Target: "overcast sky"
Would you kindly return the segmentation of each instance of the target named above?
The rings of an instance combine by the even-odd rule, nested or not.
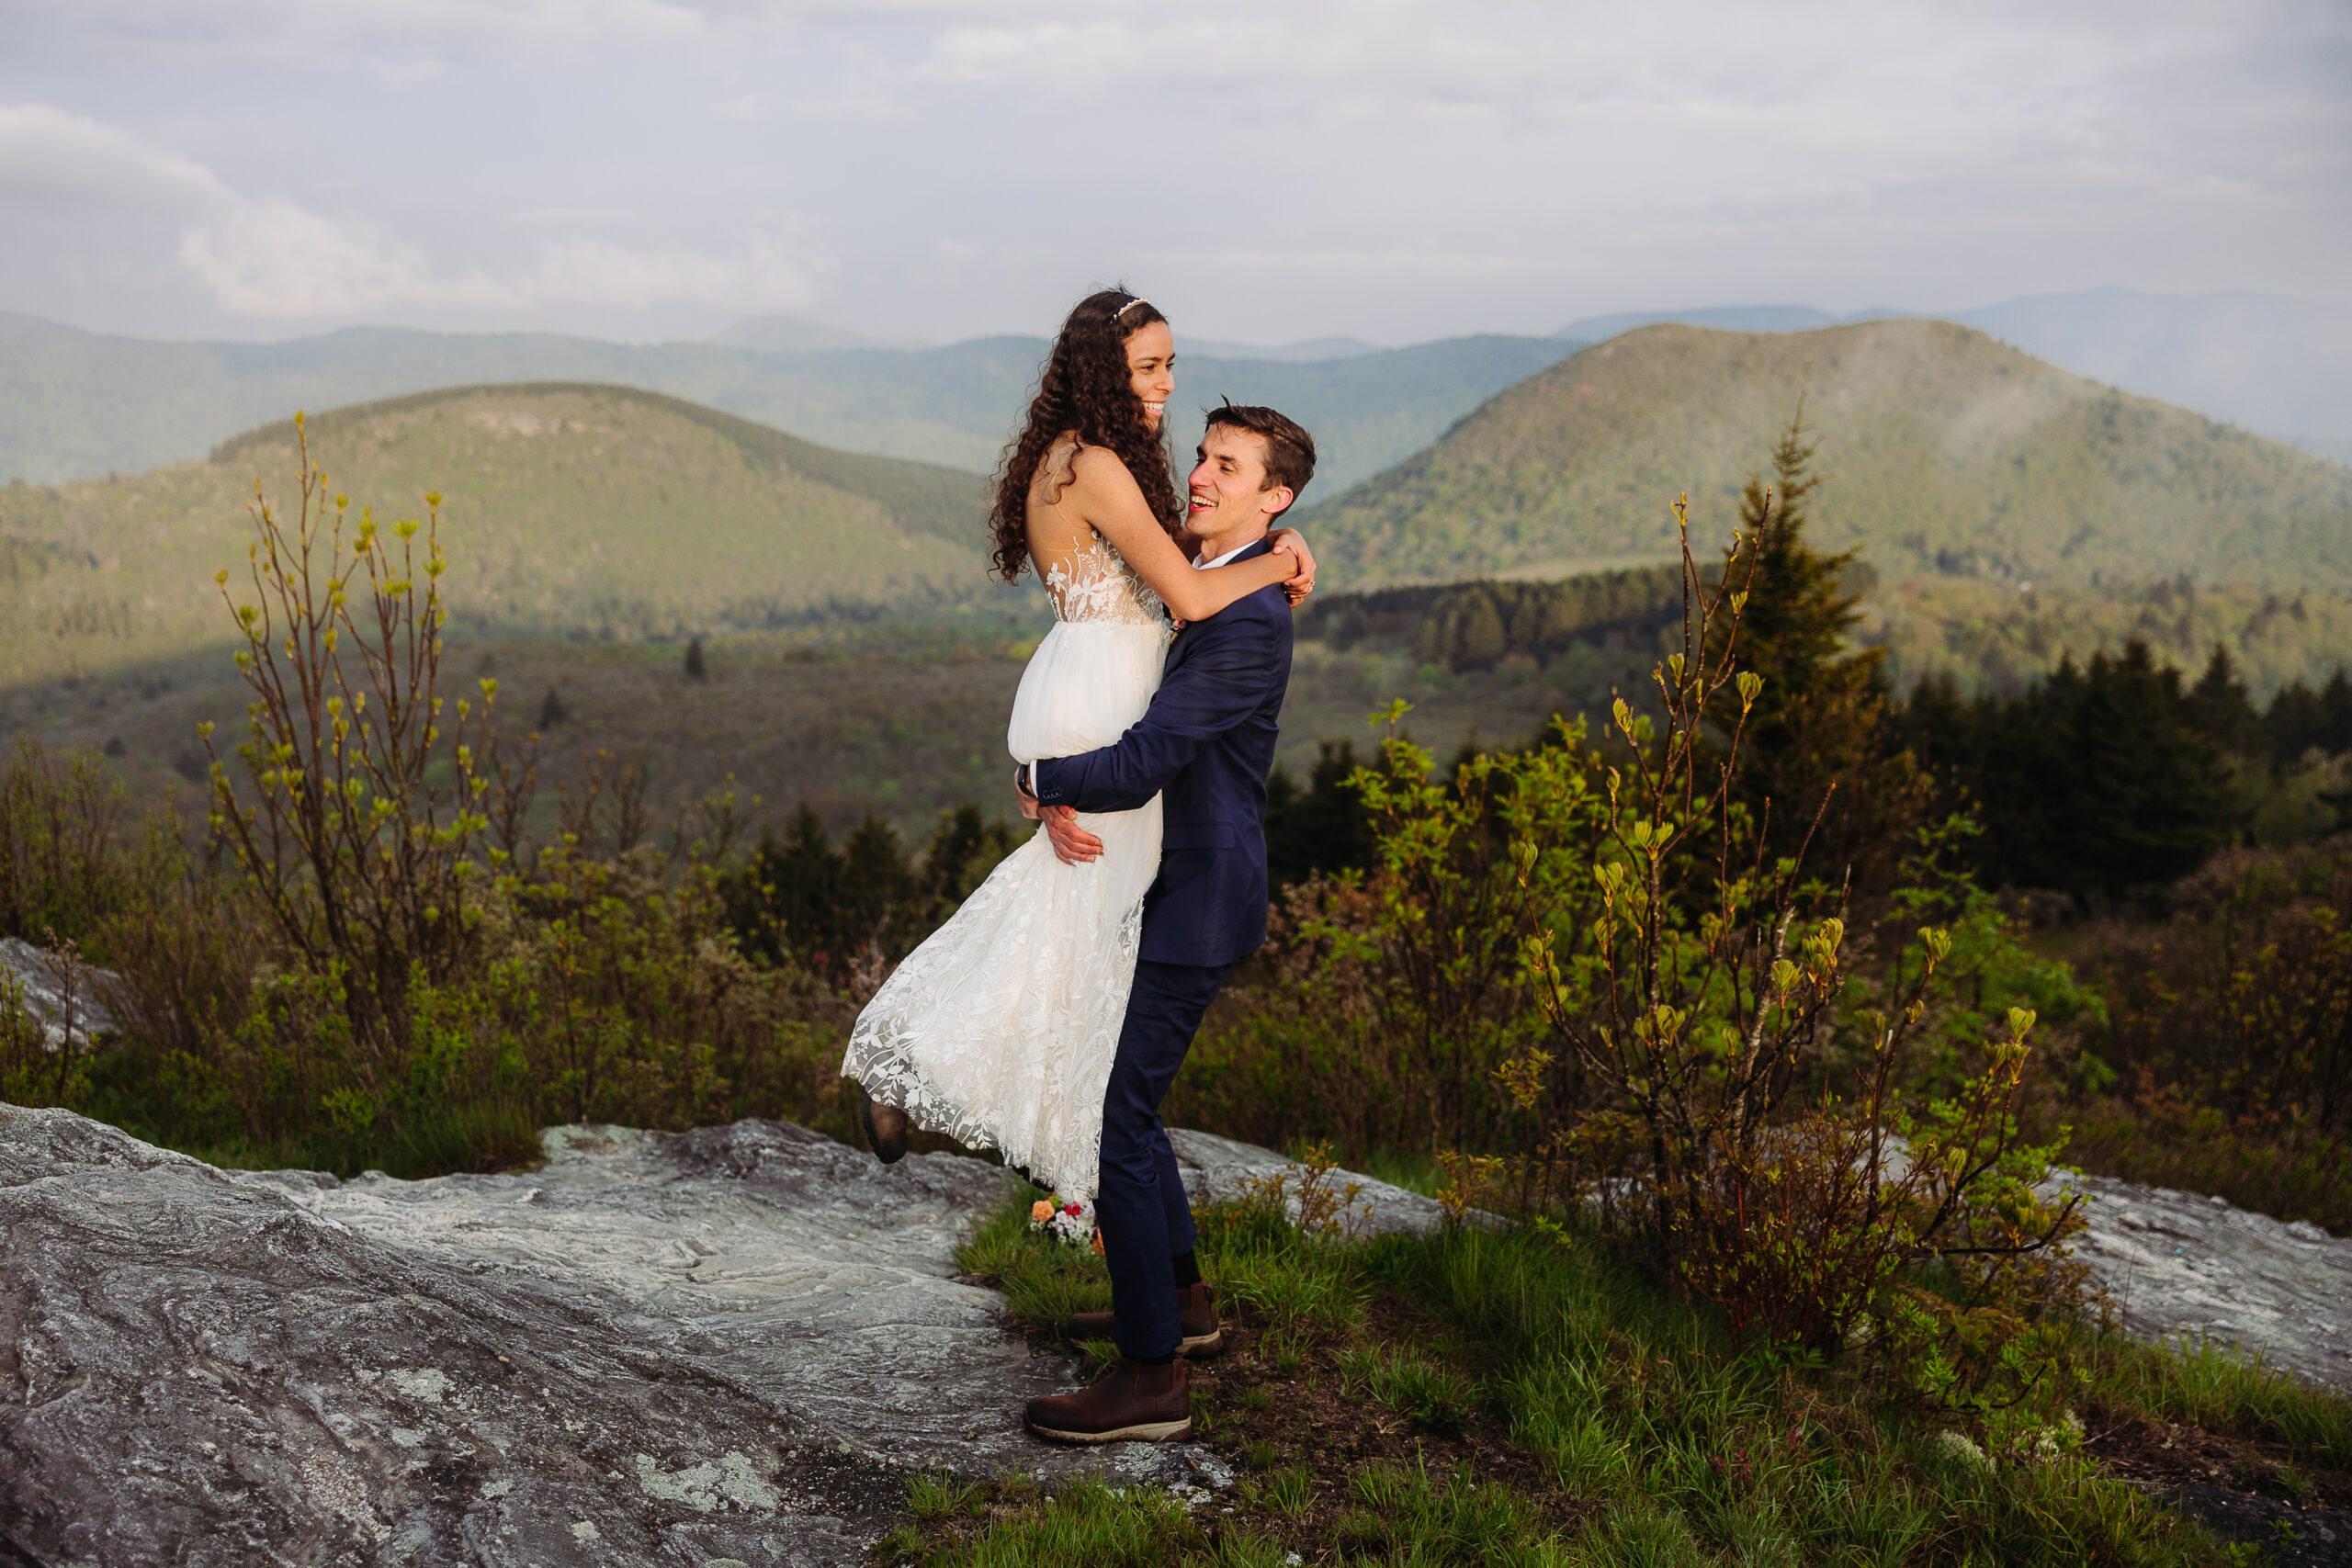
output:
[[[139,335],[284,337],[359,321],[458,328],[545,327],[634,339],[705,334],[744,314],[785,310],[881,337],[939,342],[993,331],[1046,331],[1087,287],[1124,276],[1195,334],[1267,343],[1338,333],[1393,344],[1478,330],[1544,333],[1588,313],[1758,301],[1951,310],[2020,294],[2115,284],[2169,293],[2246,288],[2343,303],[2352,289],[2352,2],[2301,0],[1589,4],[1392,0],[0,0],[0,308]]]

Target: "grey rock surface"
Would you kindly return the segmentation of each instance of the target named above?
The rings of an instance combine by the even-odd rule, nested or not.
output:
[[[1006,1328],[998,1295],[956,1279],[952,1247],[1005,1190],[1001,1168],[958,1156],[920,1156],[891,1168],[799,1127],[759,1121],[675,1135],[603,1128],[551,1128],[538,1174],[417,1180],[221,1171],[65,1111],[0,1108],[0,1562],[233,1564],[857,1563],[902,1504],[908,1471],[1094,1472],[1196,1495],[1232,1481],[1221,1461],[1192,1444],[1055,1450],[1020,1430],[1025,1399],[1078,1386],[1084,1363]]]
[[[1294,1221],[1298,1215],[1297,1181],[1302,1173],[1295,1162],[1268,1149],[1201,1132],[1170,1128],[1169,1134],[1187,1190],[1193,1201],[1232,1201],[1243,1197],[1247,1182],[1270,1180],[1287,1172],[1286,1206]],[[1325,1184],[1339,1194],[1354,1183],[1360,1190],[1343,1223],[1351,1234],[1363,1236],[1401,1233],[1424,1234],[1439,1228],[1441,1207],[1433,1199],[1347,1170],[1333,1170]]]
[[[2111,1296],[2128,1330],[2139,1337],[2168,1342],[2210,1340],[2240,1344],[2318,1382],[2352,1393],[2352,1240],[2336,1239],[2309,1222],[2288,1224],[2234,1208],[2221,1199],[2140,1186],[2103,1177],[2075,1175],[2064,1183],[2089,1195],[2088,1225],[2075,1251],[2091,1265],[2094,1280]]]
[[[21,1006],[42,1027],[45,1044],[53,1051],[70,1043],[75,1050],[86,1049],[96,1037],[118,1032],[118,1026],[106,999],[120,976],[104,969],[83,965],[75,976],[62,955],[41,949],[18,937],[0,938],[0,983],[20,987]]]

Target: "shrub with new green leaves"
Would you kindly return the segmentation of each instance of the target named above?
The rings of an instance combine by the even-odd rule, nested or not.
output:
[[[214,579],[246,645],[234,657],[252,695],[238,780],[214,751],[209,723],[200,728],[210,761],[211,829],[231,848],[275,932],[313,972],[337,971],[359,1048],[377,1056],[400,1051],[411,969],[443,983],[472,959],[488,880],[475,849],[491,829],[484,800],[493,780],[495,680],[481,680],[479,706],[462,698],[447,722],[438,682],[446,615],[439,586],[449,561],[437,538],[439,495],[426,495],[427,521],[399,520],[387,534],[365,507],[346,536],[348,496],[328,496],[325,471],[311,461],[298,413],[298,511],[288,521],[268,502],[257,480],[250,508],[255,536],[247,551],[253,601],[238,603],[225,568]]]

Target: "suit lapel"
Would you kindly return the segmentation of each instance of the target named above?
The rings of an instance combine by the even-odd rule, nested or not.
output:
[[[1196,633],[1206,622],[1192,622],[1176,633],[1163,667],[1163,676],[1176,669],[1185,657],[1190,645],[1198,640]],[[1230,564],[1238,564],[1269,552],[1272,547],[1267,539],[1262,536],[1237,553]],[[1219,617],[1235,607],[1229,604],[1226,611],[1218,612]],[[1210,616],[1208,620],[1215,621],[1218,616]],[[1237,605],[1244,601],[1236,601]]]

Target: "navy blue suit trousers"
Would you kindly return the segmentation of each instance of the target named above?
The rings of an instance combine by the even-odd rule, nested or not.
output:
[[[1197,1237],[1187,1197],[1159,1111],[1207,1009],[1234,964],[1190,965],[1139,961],[1105,1097],[1096,1209],[1113,1289],[1114,1339],[1124,1355],[1152,1359],[1174,1352],[1182,1339],[1172,1269],[1173,1257],[1192,1250]]]

